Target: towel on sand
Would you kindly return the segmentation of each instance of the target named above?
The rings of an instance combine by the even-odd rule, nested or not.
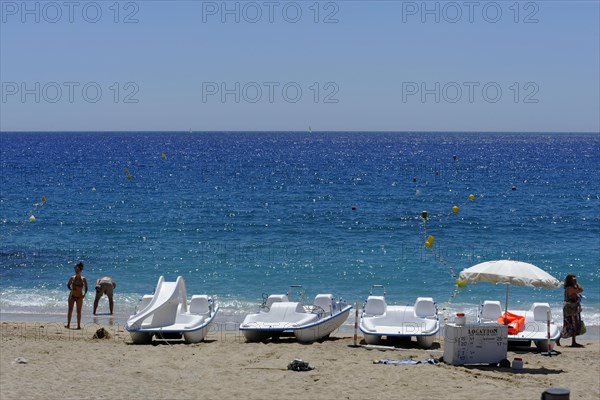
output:
[[[373,361],[374,364],[397,365],[411,365],[425,363],[432,364],[436,365],[439,364],[439,360],[433,358],[424,359],[419,361],[412,359],[384,359]]]

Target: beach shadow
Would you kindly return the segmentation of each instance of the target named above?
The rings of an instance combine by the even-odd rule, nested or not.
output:
[[[153,338],[149,341],[144,343],[135,343],[132,341],[128,341],[124,342],[128,345],[141,346],[162,346],[166,345],[170,346],[179,345],[189,345],[187,346],[195,345],[208,344],[213,343],[219,341],[215,339],[205,339],[199,342],[195,343],[186,343],[183,337],[178,337],[174,334],[171,338],[166,335],[162,337],[164,338],[158,339]]]
[[[326,337],[315,341],[316,343],[320,343],[335,342],[342,341],[346,339],[347,338],[339,337]],[[306,343],[309,344],[311,343]]]
[[[342,337],[327,337],[323,338],[310,342],[299,342],[293,334],[288,336],[289,335],[273,336],[259,343],[268,344],[272,343],[275,344],[292,344],[311,345],[315,343],[325,343],[341,341],[347,339]]]
[[[540,350],[536,348],[526,349],[521,348],[519,349],[508,349],[512,352],[516,354],[522,355],[529,354],[534,354],[546,356],[548,355],[542,353],[546,353],[546,350],[542,351],[538,351]],[[562,354],[563,353],[552,348],[551,356],[558,356]]]
[[[373,346],[393,347],[397,349],[404,349],[427,350],[437,350],[441,349],[441,343],[435,342],[427,349],[420,347],[417,341],[413,341],[410,337],[395,337],[393,338],[388,338],[381,340],[379,344]],[[364,339],[359,342],[360,345],[368,345]]]
[[[539,349],[535,346],[531,346],[530,344],[523,345],[515,344],[509,342],[507,349],[509,351],[510,351],[521,354],[528,353],[538,353]]]
[[[462,367],[468,370],[490,371],[499,372],[504,372],[518,374],[541,375],[554,375],[559,374],[565,371],[561,369],[550,369],[542,367],[540,368],[525,368],[525,367],[521,369],[505,368],[495,366],[479,365],[462,365]]]
[[[540,350],[537,346],[525,345],[521,345],[521,346],[509,343],[508,350],[516,354],[530,354],[532,353],[537,354],[541,354],[547,352],[547,349]],[[556,346],[553,346],[551,352],[552,350],[552,356],[557,356],[562,353],[556,349]]]
[[[133,342],[127,344],[138,346],[150,345],[153,346],[166,346],[183,345],[187,346],[205,344],[209,344],[217,341],[215,340],[204,340],[200,342],[196,343],[187,343],[182,339],[178,340],[152,340],[151,342],[147,343],[134,344]]]

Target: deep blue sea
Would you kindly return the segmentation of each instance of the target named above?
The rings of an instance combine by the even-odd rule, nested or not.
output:
[[[65,285],[78,261],[85,262],[84,274],[92,286],[95,279],[108,274],[116,280],[116,312],[124,317],[132,313],[140,296],[153,291],[160,274],[173,281],[179,274],[186,279],[188,295],[209,293],[216,297],[224,317],[242,320],[244,313],[256,311],[263,293],[285,292],[290,284],[303,284],[308,298],[323,292],[342,296],[351,303],[364,301],[372,284],[384,284],[389,303],[412,304],[418,296],[432,296],[441,308],[464,311],[473,319],[478,305],[485,299],[504,300],[506,286],[485,283],[471,284],[455,293],[455,275],[466,267],[488,260],[511,259],[533,263],[562,281],[567,273],[575,273],[584,289],[583,312],[587,325],[600,325],[600,134],[400,133],[351,132],[211,133],[6,133],[0,133],[1,154],[0,199],[0,313],[60,317],[66,313],[68,291]],[[509,308],[528,309],[535,300],[549,302],[558,321],[562,312],[562,289],[510,288]],[[435,236],[432,248],[424,247],[425,236]],[[87,298],[83,314],[91,315],[92,301]],[[425,223],[421,216],[424,209],[429,215]]]

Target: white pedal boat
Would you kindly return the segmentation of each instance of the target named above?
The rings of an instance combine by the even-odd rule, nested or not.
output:
[[[363,307],[360,323],[360,329],[367,344],[378,344],[384,336],[388,339],[396,337],[416,337],[418,345],[423,348],[428,348],[432,346],[434,339],[440,328],[437,306],[431,297],[418,297],[413,306],[389,306],[385,300],[385,290],[383,285],[374,285]],[[383,296],[372,296],[373,288],[379,288],[383,290]]]
[[[141,300],[134,315],[130,316],[124,328],[130,332],[133,343],[149,343],[155,335],[157,339],[182,339],[187,343],[198,343],[204,339],[218,311],[218,307],[213,302],[212,298],[207,295],[193,295],[188,306],[185,284],[183,277],[179,276],[175,282],[167,282],[162,275],[159,279],[153,295],[144,295]]]
[[[512,342],[526,342],[533,341],[540,351],[546,351],[548,347],[548,321],[550,321],[550,345],[554,349],[554,343],[560,336],[560,329],[552,320],[551,309],[549,303],[533,303],[531,309],[526,311],[518,310],[509,310],[510,313],[525,317],[524,323],[519,332],[507,336],[508,340]],[[503,314],[500,301],[485,300],[479,309],[478,318],[478,322],[484,324],[497,324],[499,319]]]
[[[301,286],[295,284],[289,288],[298,289],[299,301],[289,301],[290,291],[286,294],[263,295],[263,301],[257,313],[247,315],[239,327],[248,342],[264,341],[271,337],[276,337],[293,334],[299,342],[312,342],[328,336],[342,325],[347,318],[351,307],[340,299],[336,301],[332,294],[317,294],[312,305],[304,304],[304,292]]]

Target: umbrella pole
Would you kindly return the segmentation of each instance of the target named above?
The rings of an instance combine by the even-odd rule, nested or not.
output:
[[[505,306],[504,321],[504,325],[507,325],[507,317],[508,303],[508,299],[509,287],[507,283],[506,288],[506,293]]]

